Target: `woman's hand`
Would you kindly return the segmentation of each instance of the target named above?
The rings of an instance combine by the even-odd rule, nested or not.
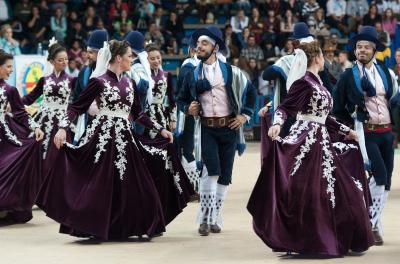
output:
[[[348,140],[354,140],[358,142],[359,141],[359,137],[357,133],[358,132],[353,131],[355,130],[350,130],[349,134],[345,136],[345,139]]]
[[[40,128],[36,128],[34,132],[35,133],[36,141],[41,141],[44,137],[44,133]]]
[[[265,106],[261,108],[258,113],[259,117],[264,117],[265,115],[268,111],[268,107],[266,106]]]
[[[281,130],[281,126],[279,125],[273,125],[273,126],[269,128],[268,132],[268,136],[273,140],[276,140],[279,135]]]
[[[160,132],[161,136],[163,136],[165,138],[169,139],[170,143],[173,143],[173,134],[169,131],[165,129],[164,129]]]
[[[176,123],[177,125],[176,121],[172,121],[171,120],[170,125],[171,132],[174,132],[176,128]]]
[[[62,147],[66,140],[66,130],[62,128],[60,128],[57,132],[54,138],[54,144],[56,145],[57,149],[60,149]]]

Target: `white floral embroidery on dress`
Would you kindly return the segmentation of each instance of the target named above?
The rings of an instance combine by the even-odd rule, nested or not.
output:
[[[311,129],[308,133],[305,142],[305,144],[300,147],[300,152],[295,158],[295,162],[294,166],[290,175],[293,177],[301,165],[303,159],[306,155],[306,154],[310,152],[311,148],[311,147],[316,141],[316,134],[320,126],[318,123],[311,123]]]
[[[359,190],[363,192],[363,187],[360,181],[356,179],[353,177],[352,178],[356,186]]]
[[[322,145],[323,155],[323,161],[322,163],[323,173],[322,177],[326,179],[328,185],[327,190],[327,194],[331,195],[330,196],[330,200],[333,208],[335,207],[335,198],[334,185],[336,180],[333,176],[333,171],[337,168],[332,164],[334,164],[333,159],[333,154],[331,150],[330,149],[330,144],[329,135],[327,130],[326,127],[322,127],[321,131],[322,133],[322,142],[319,143]]]
[[[112,137],[111,136],[111,128],[113,127],[114,123],[113,123],[111,118],[107,118],[104,122],[101,127],[101,131],[99,133],[99,141],[96,146],[97,151],[95,155],[95,159],[94,163],[97,163],[99,160],[101,156],[102,152],[104,152],[106,151],[105,147]]]
[[[282,111],[281,113],[278,109],[277,112],[276,110],[274,116],[274,120],[273,124],[275,125],[279,125],[282,126],[284,124],[285,120],[284,121],[283,116]]]
[[[351,149],[358,149],[358,147],[354,144],[350,143],[348,144],[341,142],[336,142],[334,143],[333,144],[334,148],[338,150],[340,152],[338,153],[343,153],[348,150]]]
[[[298,139],[298,137],[301,133],[309,128],[309,121],[301,121],[297,120],[292,126],[290,130],[290,134],[283,139],[283,144],[294,144]]]
[[[119,172],[120,179],[123,180],[126,169],[126,165],[127,161],[126,156],[126,150],[125,148],[128,142],[124,138],[122,131],[127,129],[124,126],[124,121],[120,118],[116,118],[115,125],[115,133],[116,137],[115,141],[116,141],[117,154],[117,158],[114,162]]]

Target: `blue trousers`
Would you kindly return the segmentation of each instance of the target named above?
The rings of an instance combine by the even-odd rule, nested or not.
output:
[[[208,171],[208,176],[219,176],[218,183],[222,185],[229,185],[231,182],[234,158],[237,145],[238,131],[231,129],[227,127],[219,128],[213,128],[202,126],[202,136],[201,140],[202,144],[202,158],[205,165]]]
[[[385,190],[390,190],[391,184],[391,179],[393,170],[394,162],[394,148],[393,144],[394,140],[394,136],[392,132],[388,131],[389,132],[379,133],[371,132],[365,133],[365,140],[367,152],[369,158],[371,162],[371,169],[372,173],[377,185],[385,185]]]
[[[184,130],[183,134],[176,140],[178,146],[179,152],[179,156],[184,156],[188,163],[193,162],[195,159],[193,152],[194,150],[194,120],[193,116],[186,115],[185,120]]]

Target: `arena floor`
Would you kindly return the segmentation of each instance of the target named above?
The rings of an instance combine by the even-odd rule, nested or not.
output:
[[[349,255],[344,258],[332,259],[307,259],[300,257],[288,257],[284,255],[273,253],[252,231],[250,215],[246,212],[246,204],[259,172],[259,144],[249,144],[248,149],[244,156],[236,159],[233,182],[229,190],[224,210],[225,225],[221,234],[211,234],[207,237],[200,237],[197,233],[197,226],[194,221],[196,216],[197,204],[192,202],[179,217],[169,226],[164,236],[154,239],[150,242],[139,242],[133,239],[121,242],[109,242],[96,244],[90,243],[86,240],[59,234],[57,223],[46,217],[41,210],[34,210],[34,219],[27,224],[4,227],[0,227],[0,264],[6,264],[26,263],[35,264],[94,263],[98,264],[153,263],[219,263],[322,263],[360,263],[364,264],[377,263],[399,263],[400,255],[400,182],[399,174],[400,154],[396,155],[393,189],[390,195],[383,219],[385,230],[385,246],[371,248],[366,254],[358,255]]]

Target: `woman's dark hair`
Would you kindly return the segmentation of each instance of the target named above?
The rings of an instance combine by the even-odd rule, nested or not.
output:
[[[147,44],[146,49],[147,53],[149,53],[153,51],[157,51],[161,52],[161,51],[160,47],[156,44],[153,43],[148,45]]]
[[[67,52],[66,48],[60,44],[59,43],[55,43],[50,47],[48,51],[48,55],[47,60],[50,61],[55,59],[58,53],[63,52]]]
[[[111,55],[110,63],[113,63],[118,55],[122,56],[127,53],[127,52],[130,47],[130,46],[129,42],[125,41],[111,40],[109,43],[110,50],[112,57]]]
[[[7,60],[12,60],[13,58],[14,57],[10,54],[5,52],[4,50],[0,49],[0,66],[5,64]]]

